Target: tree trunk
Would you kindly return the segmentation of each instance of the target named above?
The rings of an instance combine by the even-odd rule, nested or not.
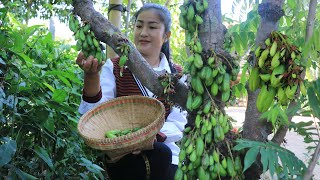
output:
[[[141,82],[145,86],[150,90],[156,95],[160,97],[165,97],[164,90],[159,80],[158,81],[159,74],[156,73],[131,42],[121,33],[119,29],[111,24],[102,14],[98,12],[94,9],[93,4],[91,0],[73,0],[73,6],[76,14],[81,17],[81,19],[86,21],[90,23],[91,29],[94,33],[97,39],[105,43],[111,47],[120,57],[123,54],[117,48],[126,43],[130,48],[130,52],[128,54],[128,60],[126,64],[133,73]],[[185,84],[180,82],[173,78],[176,94],[170,95],[169,100],[179,105],[185,109],[186,101],[188,92],[188,88]]]
[[[122,12],[118,10],[110,10],[108,14],[109,17],[108,18],[111,23],[116,27],[120,29],[121,27],[121,16]],[[111,47],[107,46],[107,53],[106,53],[108,58],[110,58],[110,59],[118,56],[113,50]],[[122,0],[110,0],[109,2],[109,6],[112,5],[122,5]]]
[[[254,92],[248,90],[248,97],[247,108],[245,114],[245,119],[243,127],[243,138],[252,140],[266,142],[268,135],[272,133],[272,128],[271,124],[264,121],[260,120],[261,113],[257,110],[256,106],[256,102],[258,94],[260,90],[260,88]],[[259,6],[258,11],[261,19],[256,39],[256,45],[264,44],[265,39],[269,36],[271,32],[277,30],[278,26],[278,20],[282,17],[284,13],[282,7],[284,0],[264,0]],[[252,166],[252,168],[248,169],[245,173],[246,178],[253,179],[259,179],[262,172],[261,167],[256,166]]]
[[[125,36],[128,37],[128,32],[130,21],[130,14],[132,1],[130,0],[128,0],[127,11],[126,21],[125,28],[126,32],[125,30]]]
[[[49,26],[49,31],[50,31],[52,35],[52,38],[54,41],[55,37],[55,24],[53,19],[51,16]]]

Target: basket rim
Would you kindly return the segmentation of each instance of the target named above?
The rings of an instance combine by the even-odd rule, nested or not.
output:
[[[162,121],[165,114],[165,108],[163,104],[158,99],[140,95],[132,95],[128,96],[123,96],[114,98],[106,101],[96,106],[85,113],[81,116],[78,122],[77,128],[79,133],[89,146],[93,148],[98,149],[100,148],[95,147],[91,146],[93,145],[97,145],[101,146],[109,144],[114,144],[123,142],[124,140],[128,141],[136,139],[139,135],[143,135],[153,133],[151,132],[155,130],[159,123],[163,124],[165,122],[160,122]],[[83,134],[81,130],[80,126],[86,118],[90,114],[94,113],[107,104],[122,100],[124,99],[143,99],[156,102],[156,104],[160,105],[161,111],[160,109],[160,114],[159,116],[155,118],[155,120],[148,125],[144,127],[139,130],[134,132],[127,135],[117,137],[113,138],[95,138],[89,137]]]

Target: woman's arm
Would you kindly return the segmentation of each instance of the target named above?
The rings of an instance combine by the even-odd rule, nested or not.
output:
[[[104,65],[102,67],[101,73],[102,74],[98,73],[98,80],[93,77],[93,79],[90,79],[90,76],[85,77],[84,84],[85,82],[84,89],[83,88],[84,93],[78,110],[81,114],[83,114],[89,110],[102,103],[108,100],[112,99],[116,97],[116,89],[115,78],[113,72],[113,64],[109,58]],[[87,100],[89,96],[87,90],[91,91],[89,92],[93,94],[94,94],[91,99],[95,100],[93,101],[89,101]],[[91,82],[94,87],[90,87]],[[97,86],[96,82],[99,82],[98,86]],[[101,93],[99,97],[99,95],[101,89]],[[88,78],[87,80],[85,79]]]
[[[182,133],[187,122],[186,116],[186,112],[184,111],[181,112],[179,108],[175,107],[173,107],[164,124],[160,132],[164,133],[167,137],[165,141],[164,142],[168,143],[172,142],[176,142],[180,140],[182,138],[183,134],[184,133]]]

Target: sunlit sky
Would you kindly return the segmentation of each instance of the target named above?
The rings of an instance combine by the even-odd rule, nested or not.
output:
[[[60,23],[57,17],[54,17],[53,20],[54,20],[55,28],[55,36],[58,38],[64,39],[68,39],[72,38],[72,33],[69,29],[67,25],[68,24]],[[231,12],[233,0],[222,0],[222,6],[221,8],[222,14],[226,14],[226,16],[232,18],[231,16],[232,12]],[[49,20],[44,21],[39,19],[32,19],[29,21],[29,25],[42,24],[48,26],[49,26]],[[96,6],[95,5],[95,8],[98,12],[100,8],[101,7]],[[237,12],[238,11],[234,12],[237,13]]]

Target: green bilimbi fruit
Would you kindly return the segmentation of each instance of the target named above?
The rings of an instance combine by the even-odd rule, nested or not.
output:
[[[203,113],[208,114],[210,112],[212,103],[210,102],[212,101],[208,101],[206,105],[205,105],[203,109]]]
[[[229,157],[227,157],[227,170],[228,174],[232,177],[235,177],[237,173],[236,173],[234,164],[233,163],[231,158]]]
[[[205,147],[203,146],[205,146],[202,138],[200,137],[199,136],[196,140],[196,152],[197,156],[201,156],[203,153]]]
[[[280,103],[280,104],[285,105],[287,105],[288,101],[285,91],[282,87],[279,87],[278,90],[277,94],[278,100]]]
[[[224,79],[222,85],[222,91],[226,91],[230,89],[230,76],[227,72],[225,75],[224,73]]]
[[[251,72],[249,78],[249,89],[252,91],[254,91],[259,88],[260,84],[260,80],[259,73],[260,75],[259,69],[258,67],[254,67]]]
[[[207,9],[209,4],[208,5],[208,1],[207,0],[203,0],[203,5],[204,9]]]
[[[195,96],[195,98],[193,100],[192,105],[192,109],[195,110],[199,108],[202,103],[202,96],[200,95],[199,95]]]
[[[303,81],[300,81],[299,84],[300,90],[302,94],[302,95],[306,96],[307,92],[306,88]]]
[[[195,17],[196,23],[200,25],[201,24],[203,23],[203,18],[202,20],[201,16],[197,15]]]
[[[237,172],[241,172],[242,167],[241,160],[240,156],[236,156],[235,161],[235,166],[234,167]]]
[[[222,96],[221,99],[223,102],[227,102],[229,100],[231,93],[230,89],[227,90],[222,92]]]
[[[195,11],[193,6],[191,3],[188,7],[187,14],[187,20],[192,21],[195,15]]]
[[[100,44],[99,43],[96,39],[97,38],[92,38],[93,44],[96,48],[100,48]]]
[[[271,42],[270,38],[267,38],[265,41],[265,45],[270,46],[271,44]]]
[[[271,67],[274,68],[278,67],[280,64],[279,57],[280,59],[280,51],[278,51],[273,57],[271,63]]]
[[[119,62],[119,66],[122,67],[124,66],[128,58],[126,55],[122,55],[120,58]]]
[[[227,168],[227,162],[226,158],[223,158],[221,162],[222,167],[225,169]]]
[[[277,42],[275,41],[274,40],[270,49],[270,56],[272,57],[276,54],[277,50]]]
[[[196,44],[197,50],[196,52],[201,54],[203,49],[202,50],[202,46],[200,40],[197,40]]]
[[[69,29],[73,32],[75,33],[77,30],[75,23],[75,18],[73,14],[70,14],[69,19]]]
[[[81,32],[79,32],[80,38],[83,42],[84,41],[86,40],[86,37],[83,29],[78,30]]]
[[[219,87],[217,83],[216,82],[213,82],[212,86],[211,84],[211,92],[210,90],[211,94],[211,95],[216,96],[218,93],[218,89]]]
[[[212,72],[212,76],[210,77],[214,78],[218,75],[219,71],[218,69],[213,69]]]
[[[210,121],[213,127],[215,127],[217,123],[217,120],[215,116],[213,115],[210,116]]]
[[[188,92],[188,96],[186,104],[187,109],[191,111],[192,111],[192,104],[193,100],[192,102],[193,98],[193,97],[191,92]]]
[[[271,75],[269,74],[261,74],[259,75],[262,81],[267,82],[270,80]]]
[[[181,14],[180,13],[179,18],[180,27],[184,29],[187,29],[188,25],[187,27],[187,22],[183,15]]]
[[[220,158],[218,153],[215,149],[213,152],[213,158],[216,163],[220,163]]]
[[[183,172],[181,168],[178,168],[176,171],[174,178],[174,180],[183,180],[184,173]]]
[[[215,60],[214,57],[209,57],[208,60],[207,60],[209,65],[212,66]]]
[[[187,15],[187,10],[185,6],[183,5],[182,4],[179,8],[180,10],[180,14],[183,16]]]
[[[260,112],[264,112],[268,110],[272,104],[275,96],[277,92],[276,93],[276,89],[270,86],[268,90],[268,88],[267,85],[263,85],[258,95],[256,103],[257,108],[259,111]]]
[[[204,8],[202,4],[201,5],[201,1],[197,1],[196,4],[196,10],[198,14],[202,14],[200,13],[204,12]]]
[[[203,61],[200,54],[196,53],[195,55],[194,53],[194,65],[199,69],[201,69],[203,66]]]
[[[261,46],[258,46],[255,51],[255,56],[258,58],[260,55],[261,51],[259,50],[261,50]]]
[[[266,50],[263,50],[260,57],[259,56],[258,64],[260,68],[263,68],[265,63],[265,61],[267,58],[269,53],[269,49],[264,49]]]
[[[293,99],[297,89],[297,84],[292,84],[294,85],[288,85],[285,91],[286,95],[289,99]]]

